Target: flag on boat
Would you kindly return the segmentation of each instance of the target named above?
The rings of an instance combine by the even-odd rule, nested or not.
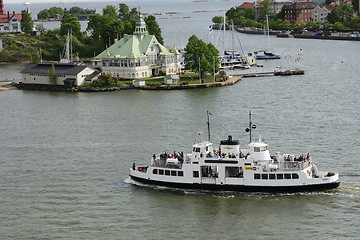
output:
[[[212,29],[213,31],[212,26],[213,25],[210,25],[209,28],[209,35],[212,34]]]
[[[212,113],[208,111],[208,114],[209,116],[213,114]]]

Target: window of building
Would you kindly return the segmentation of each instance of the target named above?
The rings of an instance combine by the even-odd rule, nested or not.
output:
[[[153,174],[158,174],[158,169],[153,169]]]
[[[170,176],[170,170],[165,170],[165,175]]]
[[[193,171],[193,176],[194,178],[198,178],[199,176],[199,171]]]

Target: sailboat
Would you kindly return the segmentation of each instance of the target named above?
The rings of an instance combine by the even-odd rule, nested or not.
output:
[[[256,63],[251,53],[247,55],[245,53],[242,46],[238,36],[237,36],[242,52],[242,54],[238,53],[234,50],[234,30],[235,28],[233,22],[231,26],[232,32],[232,50],[228,52],[225,48],[225,33],[226,29],[225,20],[225,14],[224,16],[224,36],[223,43],[224,55],[220,57],[220,69],[224,69],[228,68],[233,69],[249,69],[251,65],[255,65]]]
[[[280,56],[275,54],[276,53],[271,52],[268,50],[261,50],[254,52],[254,53],[256,60],[268,60],[277,59],[281,59],[281,57]],[[268,49],[269,47],[269,28],[268,17],[266,14],[266,19],[267,23],[266,27],[268,42]]]

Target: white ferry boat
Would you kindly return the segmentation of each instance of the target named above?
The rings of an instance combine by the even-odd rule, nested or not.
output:
[[[176,188],[250,192],[293,192],[316,191],[336,188],[340,185],[339,174],[330,172],[320,171],[313,162],[310,155],[296,157],[290,154],[278,154],[275,156],[271,156],[268,149],[268,145],[262,141],[260,136],[258,142],[251,141],[251,130],[257,127],[251,123],[251,112],[250,115],[250,124],[246,131],[250,133],[250,142],[246,148],[241,148],[240,144],[238,140],[234,140],[229,135],[227,140],[222,140],[218,148],[213,145],[210,141],[205,141],[193,144],[191,153],[185,154],[176,152],[172,153],[165,152],[152,156],[151,165],[143,166],[135,166],[135,162],[130,169],[130,177],[134,180],[142,183],[172,187]],[[210,140],[210,128],[208,120],[209,136]]]

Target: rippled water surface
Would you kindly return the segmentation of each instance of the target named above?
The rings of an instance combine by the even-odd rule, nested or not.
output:
[[[305,70],[305,75],[285,77],[273,77],[246,78],[234,85],[221,88],[181,91],[126,91],[103,93],[61,93],[11,90],[0,92],[0,235],[2,239],[287,239],[358,239],[360,202],[360,164],[358,158],[360,151],[357,141],[360,132],[359,109],[359,74],[358,69],[360,46],[357,42],[283,39],[270,37],[270,46],[284,57],[279,61],[263,64],[266,70],[279,65],[297,67]],[[166,150],[190,151],[199,131],[204,133],[202,139],[206,136],[206,110],[211,111],[212,140],[216,145],[229,134],[245,145],[249,139],[244,130],[248,122],[248,111],[254,112],[253,121],[258,126],[254,136],[260,135],[269,145],[271,153],[288,152],[298,154],[310,152],[319,168],[340,173],[341,185],[338,189],[324,192],[297,194],[255,194],[203,192],[150,187],[132,183],[128,176],[129,168],[135,160],[137,164],[148,163],[152,154]],[[259,49],[266,41],[266,37],[239,34],[248,51]],[[18,78],[13,66],[0,66],[4,69],[12,69],[13,74],[7,73],[9,77]],[[165,32],[169,42],[171,33]],[[303,48],[303,55],[299,55],[299,48]],[[250,71],[259,71],[263,69],[254,68]]]

